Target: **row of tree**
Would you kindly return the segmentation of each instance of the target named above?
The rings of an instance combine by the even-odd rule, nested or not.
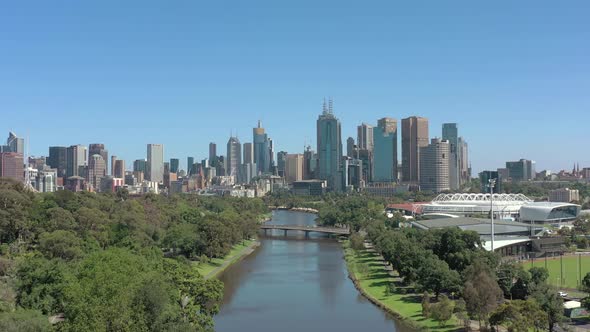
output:
[[[235,244],[253,236],[257,230],[260,216],[269,212],[261,199],[205,197],[189,195],[169,197],[151,194],[130,198],[124,190],[113,194],[76,193],[65,191],[43,194],[34,194],[24,189],[22,184],[0,178],[0,331],[19,331],[24,326],[32,326],[31,331],[57,330],[62,331],[207,331],[213,329],[213,315],[218,312],[224,286],[218,280],[204,280],[191,260],[221,257],[227,254]],[[61,323],[49,326],[48,316]]]

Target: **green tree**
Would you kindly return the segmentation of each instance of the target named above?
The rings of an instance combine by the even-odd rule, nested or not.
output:
[[[457,291],[460,287],[461,280],[458,272],[450,269],[446,262],[431,254],[422,260],[417,273],[417,282],[422,290],[433,292],[437,298],[442,290]]]
[[[563,308],[563,299],[559,296],[556,288],[548,284],[542,283],[533,286],[530,298],[534,299],[540,306],[547,316],[547,320],[546,320],[549,331],[553,331],[554,326],[564,321]]]
[[[62,230],[57,230],[50,233],[42,233],[39,238],[39,249],[47,258],[60,258],[66,260],[71,260],[82,256],[81,244],[80,241],[73,232]]]
[[[463,294],[466,304],[467,310],[471,317],[477,319],[481,327],[482,321],[487,328],[489,316],[498,306],[502,300],[503,294],[496,281],[486,269],[478,268],[471,273],[465,283]]]
[[[430,317],[431,307],[431,301],[429,293],[425,291],[423,294],[421,303],[422,311],[422,315],[426,318]]]
[[[47,317],[42,315],[39,311],[31,310],[16,310],[18,311],[0,313],[0,331],[7,332],[42,332],[51,331],[52,329]]]
[[[529,272],[531,276],[531,282],[535,284],[538,284],[545,283],[549,276],[549,272],[546,268],[542,267],[532,267],[529,271]]]
[[[351,248],[357,251],[365,249],[364,248],[364,241],[363,237],[359,234],[357,233],[353,233],[350,237],[350,244]]]
[[[450,300],[445,295],[441,295],[438,303],[432,305],[430,317],[436,321],[438,321],[441,327],[446,325],[447,321],[451,319],[453,314],[454,308],[454,303]]]

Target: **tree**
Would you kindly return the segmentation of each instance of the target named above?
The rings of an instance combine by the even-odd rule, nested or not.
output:
[[[527,332],[531,330],[537,331],[546,327],[546,315],[535,300],[530,299],[526,301],[517,300],[506,302],[500,305],[490,316],[490,324],[496,327],[503,325],[510,331],[521,332]]]
[[[481,328],[481,324],[483,321],[487,328],[490,313],[496,309],[502,300],[503,294],[496,281],[486,270],[480,268],[479,271],[475,270],[469,276],[465,284],[463,292],[463,296],[465,300],[467,310],[471,317],[477,319]]]
[[[441,295],[438,303],[432,305],[430,317],[438,322],[441,327],[445,325],[447,321],[451,319],[454,309],[454,303],[450,300],[445,295]]]
[[[39,249],[47,258],[60,258],[66,260],[71,260],[82,256],[82,253],[80,241],[74,232],[62,230],[57,230],[50,233],[42,233],[39,238]]]
[[[0,313],[0,331],[9,332],[40,332],[51,331],[52,329],[47,317],[42,315],[39,311],[31,310],[16,310],[18,311],[10,312]]]
[[[563,309],[563,299],[560,297],[556,288],[545,283],[533,285],[530,298],[535,300],[546,314],[548,320],[546,320],[549,331],[553,331],[554,325],[560,323],[564,320]]]
[[[531,276],[531,282],[535,284],[540,284],[546,282],[549,276],[549,272],[546,268],[542,267],[532,267],[532,268],[528,270]]]
[[[450,269],[446,262],[439,259],[435,256],[431,254],[422,260],[420,268],[418,269],[417,278],[417,282],[422,290],[434,292],[437,299],[440,293],[442,290],[455,291],[459,289],[461,280],[458,272]]]
[[[353,233],[350,237],[350,244],[351,248],[357,251],[359,250],[363,250],[364,248],[364,241],[363,237],[359,234],[357,233]]]
[[[431,302],[429,293],[425,291],[423,294],[421,303],[422,309],[422,315],[426,318],[428,318],[430,316],[431,308]]]

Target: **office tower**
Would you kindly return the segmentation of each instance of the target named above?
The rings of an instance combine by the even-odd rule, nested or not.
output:
[[[125,177],[125,162],[124,160],[116,159],[114,163],[114,168],[112,176],[115,178],[120,178],[124,179]]]
[[[255,175],[255,168],[254,170],[255,165],[251,163],[244,163],[239,166],[238,177],[238,183],[247,184],[249,184],[252,180],[252,179]],[[213,171],[215,171],[215,169],[208,168],[208,172]],[[208,174],[209,178],[210,174]]]
[[[38,170],[45,169],[46,167],[46,158],[44,157],[28,157],[28,163],[29,167]]]
[[[246,164],[253,164],[254,162],[254,152],[253,143],[249,143],[249,142],[243,144],[243,163]]]
[[[147,144],[147,155],[146,174],[145,179],[152,182],[163,183],[164,167],[164,148],[162,144]]]
[[[285,167],[284,171],[284,175],[286,182],[290,184],[294,182],[303,180],[304,172],[304,154],[286,154],[284,157]]]
[[[113,175],[114,175],[115,171],[115,165],[117,158],[117,156],[112,155],[111,157],[111,161],[110,174]],[[107,163],[107,167],[108,169],[108,165]],[[106,163],[106,160],[105,161]]]
[[[261,121],[258,121],[258,126],[255,128],[253,128],[253,139],[254,161],[257,166],[257,173],[259,174],[266,173],[270,172],[271,163],[272,159],[272,141],[265,132],[265,129],[261,125]]]
[[[87,181],[92,187],[96,191],[100,190],[101,179],[107,175],[106,168],[106,164],[103,158],[100,154],[95,154],[90,156],[88,163]]]
[[[373,137],[373,126],[366,124],[367,123],[363,123],[357,127],[357,147],[360,149],[365,149],[371,151],[373,151],[373,146],[374,142]]]
[[[462,137],[458,137],[458,155],[459,173],[459,177],[460,185],[466,184],[470,181],[471,177],[471,168],[468,157],[468,146],[467,142]],[[535,176],[533,173],[533,179]]]
[[[82,145],[72,145],[66,149],[66,177],[77,176],[84,177],[83,170],[84,167],[87,166],[87,148]]]
[[[390,118],[383,118],[378,120],[378,125],[373,130],[374,149],[373,150],[373,172],[372,180],[376,182],[397,182],[397,120]]]
[[[241,161],[241,143],[237,137],[230,137],[227,144],[226,167],[226,174],[229,176],[234,176],[237,180],[239,166],[242,162]]]
[[[193,166],[195,162],[194,161],[194,157],[187,157],[187,174],[188,176],[192,175]],[[213,144],[212,142],[211,144]]]
[[[12,152],[0,152],[0,177],[11,178],[20,181],[24,181],[24,162],[22,153]]]
[[[456,123],[444,123],[442,127],[442,139],[448,141],[450,146],[449,167],[449,176],[450,186],[451,190],[455,190],[459,189],[461,181],[460,170],[460,150],[459,143],[458,128]]]
[[[449,165],[450,145],[448,141],[434,138],[429,145],[420,148],[420,189],[423,191],[430,191],[436,193],[450,190],[449,177]]]
[[[285,177],[286,162],[286,158],[288,153],[284,151],[281,151],[277,153],[277,166],[278,176]]]
[[[96,143],[92,144],[90,144],[88,148],[88,158],[89,158],[95,154],[97,154],[101,155],[104,161],[107,172],[108,172],[109,168],[108,152],[105,148],[104,144]],[[111,164],[111,168],[110,169],[112,175],[112,173],[113,168],[112,167],[112,162]],[[113,162],[116,158],[115,155],[114,157],[113,155]]]
[[[341,127],[340,122],[333,114],[332,100],[330,100],[328,107],[324,101],[322,114],[318,116],[317,125],[317,145],[319,164],[319,179],[323,180],[327,180],[329,190],[340,190],[339,184],[341,183],[340,172],[341,171],[340,164],[342,157]]]
[[[13,132],[9,132],[9,135],[7,141],[8,151],[3,151],[6,152],[10,152],[19,153],[24,155],[24,139],[22,138],[17,137]]]
[[[422,147],[428,146],[428,119],[420,117],[413,116],[402,120],[402,180],[408,182],[419,183],[420,165],[419,166],[420,160],[419,155],[421,146]]]
[[[373,174],[374,172],[373,168],[374,160],[373,151],[365,149],[357,149],[355,153],[356,153],[357,159],[362,161],[362,169],[361,174],[362,180],[366,183],[373,182]]]
[[[147,164],[146,160],[142,159],[137,159],[139,160],[135,160],[133,164],[133,172],[138,172],[145,173],[147,168]]]
[[[179,159],[175,158],[171,158],[170,161],[170,172],[173,173],[178,173],[179,169]]]
[[[210,163],[208,158],[204,158],[206,159],[202,159],[200,163],[203,170],[204,169],[210,167]]]
[[[518,161],[506,162],[506,168],[510,177],[512,181],[516,182],[523,181],[528,181],[534,179],[536,174],[535,167],[535,162],[530,160],[521,159]]]
[[[355,148],[355,143],[354,138],[350,137],[348,137],[347,142],[347,157],[354,158],[355,158],[355,152],[354,154]]]
[[[502,186],[502,181],[501,174],[497,171],[491,171],[487,170],[479,173],[480,185],[481,185],[480,190],[483,193],[489,193],[490,191],[489,184],[489,180],[493,179],[496,180],[493,190],[494,193],[501,193],[503,189]]]
[[[316,178],[315,177],[315,173],[317,165],[317,155],[312,149],[311,151],[311,146],[307,146],[304,152],[304,165],[303,174],[304,180],[308,180]]]
[[[226,174],[226,158],[223,156],[218,156],[217,160],[216,171],[216,175],[219,176],[225,176]]]
[[[66,177],[67,161],[67,147],[52,146],[54,147],[49,147],[49,156],[47,160],[47,164],[52,168],[57,169],[57,177]]]
[[[217,160],[217,154],[216,147],[216,143],[210,142],[209,145],[209,160],[212,162]]]

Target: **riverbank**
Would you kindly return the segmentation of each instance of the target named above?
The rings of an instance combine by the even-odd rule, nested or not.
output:
[[[235,245],[230,252],[230,253],[223,258],[215,258],[211,260],[205,264],[197,263],[197,270],[205,279],[209,279],[217,276],[231,265],[241,260],[241,259],[255,251],[255,250],[260,244],[260,242],[256,240],[247,240],[242,243]]]
[[[312,208],[297,207],[293,207],[289,208],[285,206],[270,206],[268,207],[272,210],[286,210],[296,212],[302,212],[307,213],[318,214],[319,212],[319,210]]]
[[[421,295],[413,293],[405,293],[409,289],[400,285],[395,273],[386,270],[384,263],[377,253],[369,250],[357,251],[350,248],[347,240],[343,244],[346,262],[350,278],[360,293],[374,304],[400,320],[409,327],[417,330],[430,331],[456,331],[463,330],[458,321],[454,318],[441,328],[435,320],[422,317]],[[395,289],[388,291],[390,284],[396,284]]]

